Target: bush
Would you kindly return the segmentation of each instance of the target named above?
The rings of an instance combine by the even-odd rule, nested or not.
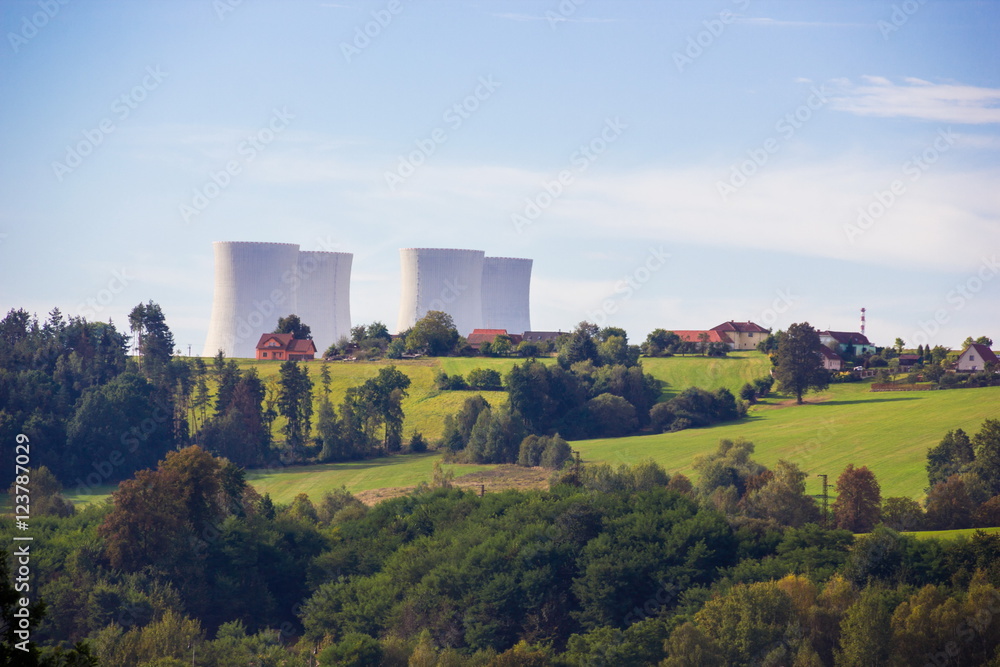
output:
[[[635,408],[625,399],[619,396],[608,393],[603,393],[586,403],[594,425],[596,437],[616,437],[625,435],[635,430],[638,424]]]
[[[443,391],[462,390],[469,389],[468,385],[461,374],[449,375],[444,372],[439,370],[435,377],[435,384],[436,388]]]
[[[754,381],[754,386],[758,398],[763,398],[768,396],[774,385],[774,378],[767,375],[766,377],[760,378]]]
[[[410,451],[413,453],[422,453],[427,451],[428,446],[427,442],[420,432],[414,432],[411,438],[409,445]]]
[[[568,443],[557,434],[548,439],[549,441],[541,455],[539,465],[546,468],[557,470],[561,469],[566,461],[572,459],[572,450]]]
[[[503,387],[500,374],[496,370],[492,369],[475,368],[469,372],[467,381],[470,388],[488,391],[501,391]]]

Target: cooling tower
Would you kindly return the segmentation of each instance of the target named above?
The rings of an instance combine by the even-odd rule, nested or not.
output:
[[[482,329],[503,329],[512,334],[519,334],[531,330],[529,302],[532,259],[496,257],[485,257],[483,265],[482,292],[483,322]]]
[[[482,328],[482,286],[484,251],[474,250],[418,248],[400,249],[401,263],[401,282],[402,290],[397,331],[402,332],[409,328],[429,311],[438,310],[450,314],[459,333],[465,337],[476,328]]]
[[[303,323],[310,326],[312,337],[320,354],[342,337],[350,338],[350,280],[353,255],[349,253],[314,251],[302,251],[298,253],[294,306],[289,311],[298,315]]]
[[[203,356],[214,356],[221,349],[227,357],[254,357],[256,344],[260,335],[273,330],[278,317],[290,314],[295,304],[294,281],[298,259],[298,245],[280,243],[233,242],[214,242],[213,246],[215,262],[215,281],[213,306]]]

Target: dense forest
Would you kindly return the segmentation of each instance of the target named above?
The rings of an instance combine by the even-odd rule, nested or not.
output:
[[[571,465],[555,476],[548,491],[477,494],[451,488],[446,478],[406,496],[368,508],[343,491],[278,507],[246,484],[239,468],[194,446],[170,453],[154,468],[122,483],[111,504],[33,520],[39,548],[33,564],[35,588],[44,605],[44,618],[34,630],[35,654],[8,664],[97,664],[113,666],[255,665],[833,665],[998,664],[1000,640],[1000,535],[982,533],[948,542],[914,539],[881,524],[863,537],[825,524],[819,505],[804,493],[801,473],[790,463],[768,470],[752,459],[752,443],[726,442],[699,461],[696,485],[649,462],[630,468]],[[832,508],[829,524],[864,520],[864,483],[861,479],[856,500]],[[11,581],[0,581],[0,603],[8,628],[4,657],[13,656]]]
[[[283,364],[273,381],[220,356],[210,361],[174,357],[172,336],[160,308],[152,302],[133,308],[129,323],[137,357],[127,355],[131,337],[108,325],[51,313],[44,323],[18,310],[0,320],[0,438],[9,461],[19,433],[31,446],[31,651],[17,650],[19,594],[11,517],[0,523],[8,547],[0,587],[0,663],[172,667],[183,665],[789,665],[1000,665],[1000,534],[983,532],[949,541],[919,540],[896,531],[1000,526],[1000,420],[987,419],[977,432],[951,431],[927,454],[928,500],[882,497],[877,479],[862,461],[848,465],[836,481],[837,496],[829,508],[805,493],[805,473],[788,460],[768,468],[755,460],[752,442],[726,440],[696,460],[694,481],[648,462],[633,467],[580,464],[565,439],[693,428],[741,417],[748,403],[772,390],[770,378],[747,385],[741,395],[690,388],[663,402],[660,383],[642,371],[637,348],[621,333],[583,324],[562,340],[555,365],[525,358],[499,380],[509,400],[496,407],[472,392],[458,413],[446,418],[441,448],[452,460],[550,467],[549,489],[479,495],[456,489],[443,473],[407,496],[368,507],[343,490],[279,505],[246,483],[246,468],[362,458],[428,448],[418,433],[405,442],[401,403],[411,379],[391,365],[346,392],[334,406],[326,365]],[[111,502],[76,509],[61,493],[120,481]],[[497,389],[495,377],[471,373],[464,383]]]

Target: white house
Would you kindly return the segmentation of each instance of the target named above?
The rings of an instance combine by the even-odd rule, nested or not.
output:
[[[963,351],[958,360],[956,368],[960,372],[974,372],[984,370],[987,364],[995,364],[1000,366],[1000,360],[992,350],[988,346],[976,343],[973,343]]]

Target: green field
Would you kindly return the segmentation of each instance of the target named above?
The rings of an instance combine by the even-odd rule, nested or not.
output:
[[[984,419],[1000,417],[1000,387],[939,391],[871,393],[867,383],[836,384],[821,394],[807,394],[807,405],[797,406],[782,397],[771,398],[753,409],[747,418],[736,423],[666,434],[573,442],[587,462],[634,463],[649,457],[666,467],[668,471],[689,473],[695,456],[714,449],[720,439],[746,438],[756,445],[756,459],[770,467],[781,457],[795,463],[810,474],[827,473],[832,484],[848,463],[871,467],[880,481],[883,497],[896,496],[922,497],[926,486],[925,457],[928,448],[938,443],[946,431],[961,427],[972,435]],[[807,482],[809,493],[818,493],[821,482],[813,475]]]
[[[667,383],[662,396],[665,400],[671,398],[686,388],[693,386],[712,391],[724,387],[729,389],[738,397],[738,391],[745,384],[768,375],[771,367],[770,359],[765,355],[757,352],[735,352],[724,358],[709,358],[696,356],[661,358],[645,358],[641,360],[645,372]]]
[[[330,362],[328,366],[331,376],[331,399],[335,405],[339,404],[348,388],[355,386],[376,375],[380,367],[394,365],[410,377],[412,383],[403,404],[405,417],[404,432],[408,437],[415,429],[433,441],[442,436],[444,416],[458,412],[467,397],[480,392],[493,405],[507,400],[505,392],[453,391],[440,391],[434,387],[434,377],[440,369],[451,375],[458,374],[466,375],[475,368],[493,368],[503,375],[515,364],[524,362],[520,359],[504,358],[459,357],[427,359],[366,362]],[[696,356],[648,359],[642,359],[644,371],[666,382],[663,398],[669,398],[692,385],[711,390],[728,386],[735,394],[744,383],[766,375],[771,364],[765,355],[754,352],[733,353],[729,358],[715,359]],[[241,368],[255,368],[264,381],[277,376],[282,361],[237,360]],[[319,361],[307,364],[314,383],[314,396],[319,396]],[[275,433],[280,432],[283,421],[280,417],[274,424]],[[542,363],[554,364],[555,358],[542,358]]]
[[[925,457],[928,448],[938,443],[946,431],[960,427],[973,434],[985,418],[1000,416],[1000,388],[917,392],[871,393],[867,383],[837,384],[821,394],[807,394],[807,405],[793,406],[787,397],[773,396],[751,410],[750,416],[740,422],[676,433],[573,442],[586,462],[634,463],[650,457],[671,471],[689,473],[695,456],[713,450],[721,438],[746,438],[756,443],[756,459],[769,467],[782,457],[798,464],[812,475],[807,481],[809,493],[819,494],[820,482],[815,473],[828,473],[831,485],[848,463],[872,467],[881,484],[883,496],[923,497],[926,484]],[[418,430],[433,441],[441,436],[444,416],[457,412],[465,398],[478,392],[440,392],[432,382],[437,371],[466,374],[475,367],[494,368],[503,374],[520,359],[445,358],[414,360],[330,363],[332,400],[338,404],[346,390],[377,374],[379,368],[391,363],[410,376],[412,383],[404,403],[406,435]],[[250,473],[249,477],[261,492],[270,492],[275,499],[287,503],[299,492],[318,493],[344,485],[353,492],[379,488],[412,486],[430,479],[435,454],[399,456],[362,462],[288,468],[276,473]],[[766,375],[770,367],[766,355],[746,351],[721,359],[692,356],[642,360],[645,371],[667,382],[665,398],[691,385],[710,390],[725,386],[735,392],[746,382]],[[281,362],[240,360],[241,367],[256,367],[264,380],[277,374]],[[89,496],[75,496],[72,500],[87,502],[105,497],[114,487],[106,487]],[[483,392],[493,404],[507,399],[503,392]],[[318,393],[319,363],[309,364]],[[455,470],[456,476],[481,468],[462,465]]]
[[[409,487],[432,480],[434,464],[441,456],[432,452],[424,454],[388,457],[352,462],[290,467],[273,471],[248,471],[247,479],[260,494],[269,493],[275,502],[290,503],[298,493],[306,493],[314,500],[318,500],[324,493],[344,486],[353,493],[374,489],[394,487]],[[487,469],[493,466],[444,464],[443,470],[452,472],[456,477]]]
[[[968,529],[964,529],[937,531],[920,531],[904,533],[922,540],[933,539],[950,540],[959,537],[971,537],[975,532],[980,531],[989,534],[1000,533],[1000,527],[989,527],[991,528]]]

